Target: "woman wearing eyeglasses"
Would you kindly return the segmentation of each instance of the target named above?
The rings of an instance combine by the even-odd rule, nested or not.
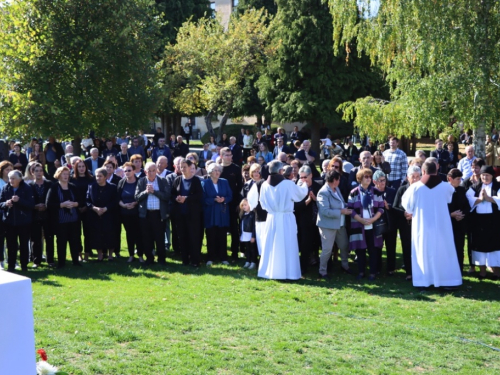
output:
[[[337,171],[340,175],[340,181],[338,187],[343,197],[344,201],[348,201],[348,197],[350,192],[348,177],[348,174],[345,174],[343,170],[343,161],[341,157],[335,156],[330,162],[328,166],[327,170],[333,170]]]
[[[135,167],[131,162],[127,162],[122,166],[126,177],[118,182],[117,188],[117,192],[119,200],[120,212],[120,219],[126,233],[126,237],[129,254],[128,263],[134,261],[134,252],[136,247],[138,252],[139,261],[143,262],[143,253],[142,242],[140,238],[140,225],[138,203],[135,199],[135,193],[138,181],[135,175]]]
[[[384,202],[382,193],[375,188],[370,186],[372,181],[372,171],[368,168],[362,168],[356,174],[356,179],[359,185],[350,192],[348,203],[348,208],[352,210],[352,214],[350,238],[350,249],[356,251],[358,266],[358,274],[357,279],[364,278],[366,271],[366,256],[367,250],[369,257],[369,265],[370,271],[369,280],[373,281],[378,270],[379,253],[383,245],[383,235],[375,236],[373,224],[379,219],[384,212]]]

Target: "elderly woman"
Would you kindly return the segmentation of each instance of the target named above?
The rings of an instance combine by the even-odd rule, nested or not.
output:
[[[67,245],[69,244],[72,261],[74,266],[82,266],[78,259],[79,245],[79,237],[80,233],[79,226],[79,212],[78,207],[84,205],[77,187],[73,184],[69,183],[70,171],[68,167],[59,167],[55,172],[54,177],[58,182],[52,185],[47,195],[46,203],[57,240],[58,269],[65,267]]]
[[[377,190],[381,192],[383,197],[385,210],[384,215],[386,217],[388,224],[388,231],[382,235],[385,243],[387,264],[387,273],[392,276],[396,270],[396,249],[397,229],[396,224],[398,219],[394,215],[393,205],[396,194],[396,190],[387,186],[387,176],[383,171],[377,170],[373,176],[373,181]],[[382,260],[382,254],[380,251],[379,266],[379,271],[381,270]]]
[[[0,192],[3,187],[8,184],[8,173],[13,170],[13,164],[8,161],[2,161],[0,164]],[[5,230],[2,219],[0,221],[0,270],[4,269],[5,263]]]
[[[112,252],[116,246],[116,236],[115,232],[116,228],[114,221],[115,217],[112,213],[117,205],[118,201],[116,186],[112,185],[107,182],[107,172],[105,168],[98,168],[95,172],[95,182],[89,186],[86,198],[86,202],[88,209],[89,221],[91,225],[90,231],[91,237],[91,247],[98,250],[98,260],[102,261],[104,256],[103,249],[110,249],[108,257],[108,260],[113,261]]]
[[[199,267],[200,263],[201,250],[202,218],[202,214],[203,190],[200,179],[194,176],[191,169],[192,162],[187,159],[182,159],[180,168],[181,168],[182,175],[175,178],[172,186],[171,197],[173,206],[172,213],[172,220],[176,220],[176,225],[179,243],[182,254],[182,261],[184,265],[190,264],[194,267]]]
[[[52,226],[52,220],[49,220],[46,202],[47,196],[53,182],[44,179],[44,169],[41,163],[35,163],[33,167],[35,179],[30,185],[33,190],[35,204],[33,214],[33,221],[31,227],[31,242],[32,248],[33,268],[38,268],[42,261],[43,238],[45,238],[46,259],[49,266],[54,267],[54,242]]]
[[[366,270],[366,254],[368,250],[370,271],[369,280],[371,281],[375,280],[375,276],[379,268],[378,261],[380,257],[379,254],[383,245],[383,239],[382,235],[376,236],[374,232],[373,225],[381,216],[384,212],[384,202],[382,194],[376,188],[370,187],[372,180],[372,171],[368,168],[361,168],[356,174],[356,179],[359,185],[350,192],[348,206],[352,211],[351,218],[350,249],[356,251],[358,266],[358,274],[357,279],[364,278]]]
[[[346,272],[350,273],[348,261],[349,249],[349,242],[346,227],[346,215],[352,215],[352,210],[348,209],[339,188],[340,179],[341,175],[337,170],[333,169],[327,172],[325,177],[326,183],[319,191],[317,198],[318,214],[316,223],[319,228],[320,237],[321,237],[322,250],[320,259],[319,274],[320,278],[329,278],[327,271],[327,265],[331,255],[334,243],[336,243],[340,250],[342,265],[342,269]]]
[[[13,148],[13,152],[9,155],[9,161],[13,164],[14,168],[15,169],[24,172],[28,164],[28,162],[27,158],[25,154],[21,152],[21,144],[19,143],[15,143]]]
[[[401,186],[398,190],[395,197],[393,207],[395,216],[397,220],[400,236],[403,254],[403,260],[406,273],[406,280],[408,281],[412,280],[411,245],[411,215],[406,212],[402,205],[402,197],[410,185],[420,181],[421,175],[421,169],[417,166],[410,166],[407,171],[407,179],[408,183]]]
[[[135,199],[135,193],[138,180],[135,175],[135,167],[131,162],[126,162],[123,166],[125,178],[118,182],[117,189],[117,194],[119,199],[120,213],[120,220],[125,230],[129,256],[128,263],[134,261],[134,255],[136,247],[140,261],[143,256],[143,248],[141,238],[140,222],[139,217],[138,203]]]
[[[259,151],[255,156],[259,163],[260,163],[259,158],[262,157],[264,161],[265,165],[266,164],[273,160],[273,154],[268,149],[268,147],[266,143],[261,143],[259,146]]]
[[[32,188],[23,182],[21,171],[14,170],[8,173],[9,183],[4,186],[0,194],[0,209],[3,214],[3,222],[6,234],[8,253],[8,271],[14,271],[16,262],[18,247],[20,251],[20,260],[22,271],[27,271],[29,259],[29,249],[30,227],[32,220],[32,213],[35,203]]]
[[[207,243],[207,249],[208,257],[207,266],[211,266],[215,260],[220,260],[223,264],[228,265],[227,256],[227,233],[229,229],[229,208],[228,203],[232,202],[232,193],[228,181],[220,176],[222,171],[222,167],[214,163],[208,166],[207,170],[210,177],[202,182],[204,202],[204,220]]]
[[[483,166],[481,169],[481,182],[472,186],[466,193],[471,209],[472,236],[474,240],[475,248],[472,252],[472,261],[475,266],[479,266],[480,271],[478,277],[481,280],[486,277],[486,267],[491,267],[496,280],[500,280],[500,238],[496,232],[500,216],[500,198],[499,194],[500,188],[500,183],[494,179],[495,174],[494,169],[490,166]]]

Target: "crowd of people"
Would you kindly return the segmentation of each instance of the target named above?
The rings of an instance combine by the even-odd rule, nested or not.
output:
[[[359,279],[376,280],[382,272],[392,276],[402,266],[414,286],[455,288],[461,284],[467,236],[469,273],[476,273],[480,279],[487,277],[487,267],[492,268],[491,278],[500,279],[500,244],[494,234],[500,213],[498,209],[500,183],[496,179],[500,173],[495,151],[487,146],[487,162],[474,156],[474,147],[467,146],[463,157],[452,135],[445,143],[439,138],[429,156],[418,150],[410,162],[395,136],[378,145],[367,138],[359,148],[351,137],[341,142],[322,132],[319,156],[312,150],[310,142],[296,126],[289,135],[281,127],[273,136],[269,128],[252,132],[243,128],[239,137],[223,137],[218,143],[212,136],[200,152],[191,152],[182,135],[166,138],[159,127],[151,141],[141,135],[126,139],[118,137],[101,141],[89,137],[82,140],[83,155],[73,155],[74,144],[61,145],[51,136],[44,148],[36,138],[25,149],[18,143],[12,144],[8,158],[0,163],[0,208],[2,215],[0,230],[0,267],[13,272],[19,264],[22,271],[26,271],[30,262],[35,269],[45,262],[51,267],[65,267],[68,244],[72,265],[80,266],[94,256],[99,261],[113,261],[120,256],[122,229],[125,233],[128,262],[137,261],[144,265],[167,264],[167,252],[173,251],[186,266],[198,267],[237,261],[243,252],[245,259],[244,268],[258,269],[258,277],[297,280],[312,269],[322,278],[330,278],[338,256],[340,270]],[[402,264],[397,264],[396,252],[398,233],[403,254]],[[351,252],[356,256],[356,272],[349,261]],[[208,253],[201,254],[204,236]],[[4,254],[5,241],[7,245],[7,263]],[[384,271],[382,251],[386,251]],[[315,166],[321,162],[321,173]]]

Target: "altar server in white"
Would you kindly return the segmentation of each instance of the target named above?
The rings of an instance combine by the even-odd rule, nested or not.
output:
[[[258,273],[259,277],[271,279],[300,279],[301,275],[297,237],[297,228],[296,221],[293,211],[295,202],[300,202],[308,193],[307,185],[301,182],[297,186],[293,181],[285,179],[280,173],[282,166],[281,162],[274,160],[268,164],[270,176],[262,185],[260,193],[260,202],[263,209],[267,211],[267,218],[264,230],[261,236],[262,251]]]
[[[412,214],[412,270],[413,276],[412,280],[415,287],[428,287],[432,284],[436,287],[456,287],[462,284],[462,279],[454,242],[451,220],[448,214],[448,205],[452,199],[454,189],[450,184],[442,182],[437,173],[437,165],[432,162],[425,162],[422,169],[424,175],[420,181],[411,185],[402,197],[402,205],[408,214]]]

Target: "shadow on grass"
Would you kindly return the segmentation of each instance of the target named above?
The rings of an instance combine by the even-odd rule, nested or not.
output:
[[[374,281],[368,281],[367,279],[355,280],[356,269],[355,262],[351,263],[353,275],[341,273],[337,264],[331,273],[332,278],[328,280],[319,279],[317,275],[316,266],[311,267],[301,280],[289,281],[270,280],[257,278],[257,270],[248,270],[241,267],[245,261],[241,259],[227,267],[216,263],[211,267],[202,266],[198,268],[182,265],[179,257],[169,251],[167,255],[167,266],[156,264],[149,266],[144,266],[136,260],[132,263],[126,263],[126,256],[112,262],[99,262],[92,260],[81,267],[76,267],[68,263],[64,269],[53,269],[42,267],[22,274],[32,279],[33,282],[59,287],[64,286],[50,276],[63,277],[73,279],[108,281],[112,281],[114,275],[133,278],[141,277],[153,279],[168,279],[175,275],[180,275],[196,277],[227,277],[240,280],[255,280],[255,282],[300,285],[331,289],[347,289],[380,297],[431,302],[437,301],[435,297],[448,294],[458,298],[464,298],[481,301],[500,301],[500,285],[499,281],[487,280],[480,281],[475,277],[464,276],[463,285],[454,291],[448,291],[441,288],[430,287],[424,292],[412,286],[411,282],[405,281],[405,273],[401,270],[391,276],[380,276]]]

